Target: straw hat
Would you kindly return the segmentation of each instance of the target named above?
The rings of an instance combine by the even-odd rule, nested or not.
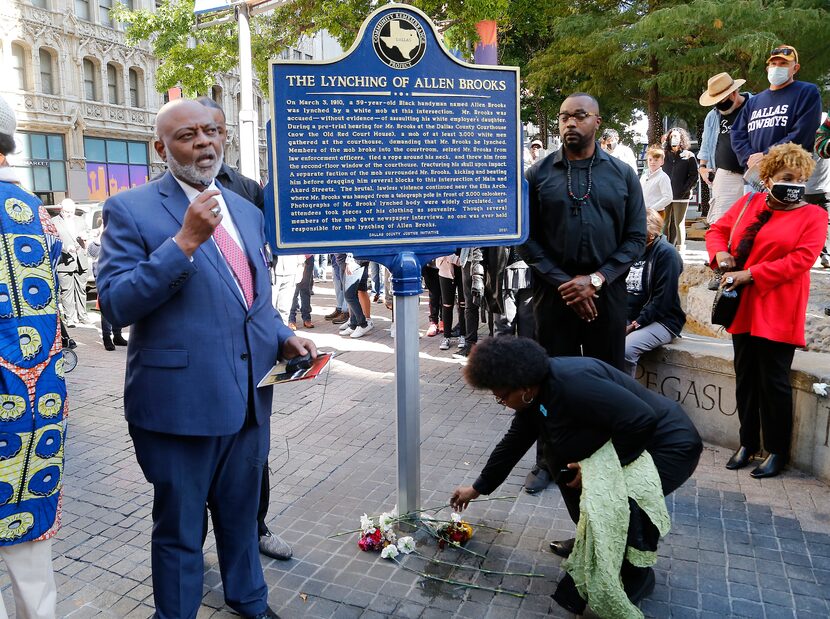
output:
[[[706,107],[713,106],[724,99],[733,92],[739,89],[746,81],[743,79],[733,80],[729,74],[724,72],[711,77],[708,81],[707,90],[699,97],[699,104]]]

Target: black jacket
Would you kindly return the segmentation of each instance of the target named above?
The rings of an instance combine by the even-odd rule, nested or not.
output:
[[[655,322],[659,322],[677,337],[686,322],[686,316],[681,306],[678,289],[679,278],[683,269],[682,260],[675,247],[661,234],[646,252],[642,276],[643,282],[643,296],[628,295],[628,321],[635,320],[642,327]]]
[[[586,459],[610,439],[623,466],[633,462],[645,450],[649,451],[662,478],[676,476],[663,468],[682,468],[689,463],[673,460],[673,456],[702,450],[702,442],[693,424],[678,403],[647,389],[631,377],[601,361],[585,357],[558,357],[550,359],[550,370],[535,400],[526,408],[516,413],[507,432],[491,454],[482,472],[472,486],[481,494],[489,494],[504,482],[511,470],[538,439],[542,442],[546,464],[554,473],[570,463]]]
[[[696,185],[699,174],[698,171],[698,162],[695,156],[691,156],[686,159],[681,158],[680,153],[674,153],[668,145],[664,145],[665,153],[665,161],[662,168],[670,178],[672,187],[673,197],[676,200],[689,200],[691,189]]]

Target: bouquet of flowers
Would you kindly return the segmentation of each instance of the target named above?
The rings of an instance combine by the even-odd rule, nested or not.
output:
[[[462,519],[460,514],[453,512],[450,521],[443,524],[437,529],[438,542],[439,548],[443,549],[449,543],[456,545],[462,545],[471,539],[473,532],[473,528],[466,522]]]
[[[358,541],[358,545],[362,551],[369,551],[380,552],[387,546],[396,542],[397,537],[392,525],[397,521],[397,515],[393,512],[384,512],[376,520],[365,514],[361,517],[360,523],[361,527],[361,534]]]

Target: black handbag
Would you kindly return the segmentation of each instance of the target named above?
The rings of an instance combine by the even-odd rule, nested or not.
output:
[[[737,313],[740,302],[740,288],[728,291],[721,286],[716,293],[713,303],[711,321],[713,325],[720,325],[727,328],[732,324]]]
[[[722,287],[718,287],[713,303],[711,317],[711,321],[713,325],[718,325],[728,328],[733,322],[739,308],[741,296],[741,288],[737,288],[733,290],[727,291]],[[733,226],[728,243],[727,249],[731,254],[731,248],[734,231],[742,218],[748,206],[756,192],[751,192]],[[719,278],[723,278],[723,273],[721,273]]]

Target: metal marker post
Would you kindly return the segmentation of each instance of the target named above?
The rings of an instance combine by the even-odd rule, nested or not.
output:
[[[240,95],[239,129],[240,151],[240,170],[242,174],[250,178],[259,179],[258,133],[256,112],[253,107],[253,99],[251,37],[249,19],[249,7],[243,3],[236,7],[238,26],[239,47]]]
[[[420,509],[420,407],[418,318],[419,296],[421,289],[421,265],[417,255],[412,252],[403,252],[395,258],[390,266],[395,299],[394,312],[396,371],[396,413],[397,445],[398,508],[400,514],[416,512]]]

